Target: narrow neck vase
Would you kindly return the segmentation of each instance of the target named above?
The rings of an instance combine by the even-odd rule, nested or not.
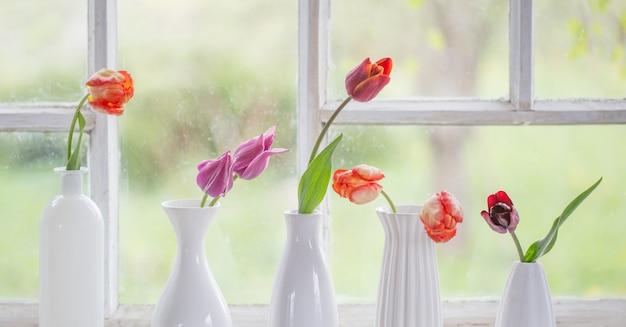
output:
[[[398,327],[402,326],[421,327],[438,327],[443,325],[441,309],[438,269],[436,256],[433,241],[427,236],[419,217],[421,206],[397,206],[397,213],[393,213],[389,207],[381,207],[376,210],[385,232],[385,239],[383,255],[380,272],[378,293],[376,302],[375,327]]]
[[[321,233],[322,215],[318,212],[311,214],[299,214],[294,211],[289,211],[284,214],[287,231],[285,246],[279,264],[272,291],[270,306],[269,327],[339,327],[337,308],[334,291],[334,287],[328,265],[322,249]]]
[[[538,262],[527,263],[521,262],[515,262],[512,266],[498,310],[496,317],[495,327],[514,327],[537,326],[551,327],[556,326],[556,321],[554,316],[551,296],[548,282],[544,272],[543,266]]]
[[[81,327],[88,326],[101,327],[104,323],[104,226],[102,214],[96,204],[88,197],[84,195],[82,190],[83,176],[88,170],[68,170],[60,167],[53,170],[61,176],[61,192],[45,208],[40,219],[39,288],[39,327]]]
[[[205,251],[205,239],[209,226],[215,215],[219,206],[199,208],[200,200],[192,199],[188,200],[175,200],[163,202],[162,206],[173,227],[178,246],[174,266],[154,310],[151,323],[151,327],[232,327],[230,312],[222,293],[209,267]]]

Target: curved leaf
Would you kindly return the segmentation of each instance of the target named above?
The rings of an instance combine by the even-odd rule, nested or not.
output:
[[[544,238],[533,243],[528,249],[524,257],[524,262],[533,262],[550,251],[556,242],[559,228],[583,201],[592,193],[602,180],[602,176],[600,179],[570,202],[559,217],[557,217],[553,223],[552,227],[548,233]]]
[[[298,213],[305,214],[309,214],[313,212],[322,201],[326,193],[330,179],[332,170],[332,154],[343,136],[340,135],[321,151],[318,156],[313,159],[302,176],[298,188],[298,196],[299,206]]]

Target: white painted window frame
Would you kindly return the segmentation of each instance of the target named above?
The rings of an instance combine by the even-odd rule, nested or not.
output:
[[[406,99],[353,103],[336,119],[335,124],[494,125],[540,124],[626,124],[626,100],[578,99],[539,101],[533,97],[533,0],[510,0],[510,100],[458,99]],[[89,174],[91,196],[100,207],[105,218],[106,242],[105,303],[108,316],[107,326],[149,326],[152,305],[118,306],[118,233],[120,160],[119,153],[118,121],[115,117],[95,114],[89,109],[85,114],[87,122],[86,131],[90,135]],[[328,103],[326,95],[327,83],[330,0],[299,0],[299,6],[297,131],[298,135],[298,172],[304,171],[310,151],[321,128],[336,107],[336,103]],[[73,114],[75,103],[31,103],[27,104],[0,104],[0,132],[65,132]],[[88,26],[89,30],[88,69],[89,75],[102,67],[117,68],[117,0],[88,0]],[[603,318],[607,326],[618,326],[626,316],[626,299],[592,300],[556,301],[557,319],[565,322],[558,325],[593,326]],[[492,323],[495,302],[486,301],[444,302],[445,326],[460,324],[486,327]],[[0,302],[0,321],[3,326],[36,326],[36,304]],[[267,306],[256,306],[236,306],[231,309],[238,326],[266,326]],[[341,321],[356,326],[370,324],[372,311],[371,305],[343,306],[339,307]],[[323,229],[328,235],[328,220]]]

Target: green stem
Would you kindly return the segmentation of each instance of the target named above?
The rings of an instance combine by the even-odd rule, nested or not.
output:
[[[520,262],[525,262],[524,260],[524,256],[523,251],[521,247],[520,243],[517,237],[513,231],[509,231],[513,239],[516,246],[517,251],[520,259]]]
[[[384,190],[381,190],[381,194],[384,196],[391,208],[393,213],[397,213],[396,207],[395,206],[391,199],[388,195]]]
[[[75,127],[80,111],[87,100],[90,94],[88,92],[81,100],[79,103],[75,112],[70,126],[68,138],[67,155],[67,159],[65,160],[69,160],[71,156],[72,146],[72,141]],[[79,146],[82,139],[83,138],[79,138]]]
[[[214,198],[213,198],[209,204],[207,205],[211,207],[215,205],[221,197],[219,196]],[[208,198],[208,194],[205,193],[200,204],[200,207],[204,207],[205,204]],[[239,177],[239,176],[235,174],[233,178],[233,184]]]
[[[208,198],[208,194],[205,193],[201,201],[200,206],[201,208],[204,207],[205,204]]]
[[[341,111],[353,98],[349,96],[340,105],[331,116],[324,126],[317,139],[312,151],[308,164],[310,165],[316,156],[322,141],[330,126]]]

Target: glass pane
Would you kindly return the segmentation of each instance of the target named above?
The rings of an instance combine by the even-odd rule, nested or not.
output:
[[[31,133],[0,133],[0,193],[0,229],[5,235],[0,240],[0,298],[38,299],[39,218],[45,207],[60,191],[60,178],[52,169],[64,165],[64,161],[66,136],[58,133],[53,134]],[[89,143],[87,136],[83,144]]]
[[[0,44],[2,44],[2,60],[0,60],[0,102],[61,101],[77,101],[84,91],[81,81],[85,80],[87,73],[87,1],[59,0],[52,1],[38,0],[26,0],[22,1],[1,1],[0,6]]]
[[[332,1],[330,26],[331,36],[331,60],[329,76],[329,99],[345,98],[346,94],[344,83],[345,74],[367,57],[376,60],[387,56],[395,60],[391,82],[378,98],[417,97],[480,97],[491,98],[508,97],[508,1],[481,0],[476,1],[428,0],[363,0],[357,4],[347,1]]]
[[[520,214],[520,221],[516,233],[524,249],[547,233],[554,220],[571,200],[602,176],[603,182],[578,208],[562,227],[554,250],[538,260],[544,265],[553,296],[623,296],[626,292],[626,282],[623,277],[626,263],[626,239],[622,234],[626,226],[626,194],[623,190],[623,182],[626,178],[626,154],[619,150],[626,135],[626,126],[583,126],[431,127],[334,127],[333,133],[343,132],[344,137],[335,157],[336,168],[350,168],[363,162],[382,169],[386,176],[380,183],[396,204],[420,204],[434,193],[444,189],[456,195],[462,204],[465,215],[464,222],[458,226],[457,236],[447,243],[436,244],[442,296],[455,297],[469,297],[484,296],[497,298],[501,295],[512,263],[519,260],[511,236],[492,232],[479,213],[486,208],[486,196],[502,189],[509,194]],[[374,209],[387,204],[382,196],[365,205],[352,204],[331,191],[332,230],[331,253],[333,275],[338,296],[344,302],[373,302],[376,296],[381,258],[384,244],[384,233]]]
[[[181,198],[200,198],[202,194],[195,181],[198,163],[204,159],[215,158],[227,150],[234,150],[241,142],[265,132],[271,125],[276,125],[275,147],[292,148],[290,153],[273,157],[267,170],[254,181],[238,180],[227,196],[220,201],[221,207],[209,230],[206,247],[209,264],[229,304],[244,303],[268,303],[275,271],[284,241],[284,224],[283,211],[296,208],[295,136],[294,121],[295,114],[297,37],[297,2],[288,0],[231,2],[218,5],[204,1],[185,0],[176,2],[158,1],[142,7],[127,1],[119,1],[120,67],[129,71],[136,81],[135,95],[121,119],[121,137],[124,173],[120,222],[120,303],[156,303],[174,264],[176,245],[173,230],[160,205],[163,201]]]
[[[583,98],[605,97],[612,98],[624,98],[626,86],[626,24],[626,2],[617,0],[559,0],[557,1],[537,1],[536,4],[535,93],[538,98],[562,98],[566,97]]]

